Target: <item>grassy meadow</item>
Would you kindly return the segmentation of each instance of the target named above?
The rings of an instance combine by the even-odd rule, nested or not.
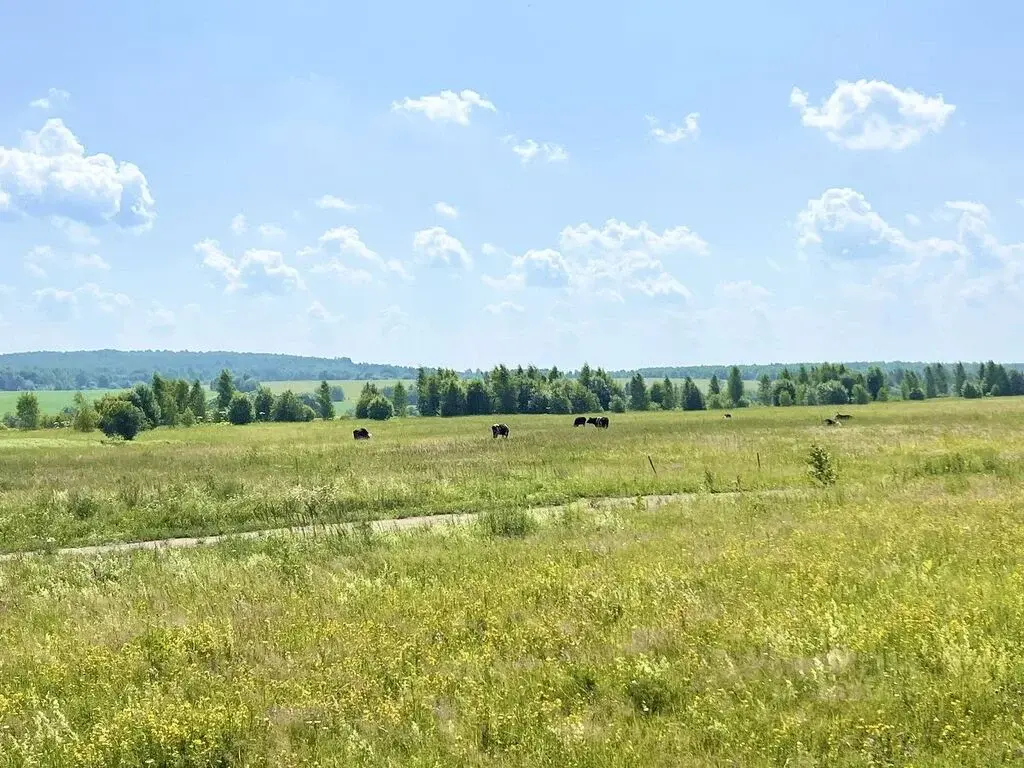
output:
[[[668,766],[947,766],[1018,764],[1024,753],[1024,400],[1004,399],[850,406],[854,419],[838,429],[819,425],[825,408],[749,409],[725,421],[719,412],[612,415],[610,430],[574,429],[568,417],[505,416],[512,438],[492,440],[486,419],[411,419],[371,425],[372,441],[352,441],[352,422],[156,430],[127,445],[69,433],[0,433],[0,546],[9,551],[52,540],[70,544],[245,528],[303,520],[362,519],[427,512],[480,511],[477,522],[400,534],[354,533],[225,543],[202,549],[82,556],[31,556],[0,559],[0,766],[432,766],[465,765]],[[695,492],[653,510],[639,503],[605,508],[583,498]],[[810,443],[827,447],[838,482],[822,487],[807,475]],[[539,516],[529,507],[577,501]]]

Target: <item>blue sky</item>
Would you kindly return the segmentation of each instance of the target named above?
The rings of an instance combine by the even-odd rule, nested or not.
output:
[[[104,348],[225,349],[350,356],[357,360],[474,367],[498,362],[610,366],[855,359],[1020,359],[1019,304],[1024,295],[1024,75],[1016,32],[1024,25],[1024,7],[994,3],[970,9],[946,2],[722,4],[534,2],[491,5],[470,2],[341,4],[331,2],[120,4],[86,13],[70,1],[8,5],[0,36],[0,350]]]

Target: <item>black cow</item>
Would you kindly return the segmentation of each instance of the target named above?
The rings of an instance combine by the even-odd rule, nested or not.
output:
[[[586,418],[582,416],[578,416],[574,421],[574,427],[585,426],[587,422]]]
[[[495,424],[491,426],[492,432],[492,437],[495,438],[502,436],[508,439],[510,432],[509,427],[505,424],[501,423],[499,424]]]
[[[606,416],[601,416],[593,419],[594,425],[599,428],[609,428],[609,418]]]
[[[733,418],[732,417],[731,413],[725,413],[724,416],[724,418],[729,419]]]
[[[371,436],[369,432],[366,428],[358,428],[353,431],[353,435],[354,439],[358,440],[363,439],[370,439]]]

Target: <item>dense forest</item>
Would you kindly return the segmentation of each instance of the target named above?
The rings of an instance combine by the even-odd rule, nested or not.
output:
[[[265,381],[414,379],[418,369],[409,366],[356,362],[347,357],[323,358],[276,354],[220,352],[98,350],[66,352],[31,352],[0,355],[0,391],[119,389],[131,387],[138,383],[149,382],[155,373],[168,377],[211,382],[225,369],[232,371],[243,389],[255,390],[255,382]],[[609,378],[623,380],[637,372],[646,379],[694,379],[727,378],[733,365],[699,365],[607,371]],[[875,367],[888,376],[900,376],[905,370],[924,377],[926,364],[922,362],[843,362],[845,372],[865,374]],[[750,382],[764,375],[775,381],[785,372],[816,368],[816,363],[737,365],[741,378]],[[485,376],[479,369],[454,372],[455,377],[467,382]],[[1024,370],[1024,363],[1003,364],[1006,370]],[[573,380],[581,375],[582,369],[559,374]],[[981,363],[968,363],[968,368],[975,369]]]

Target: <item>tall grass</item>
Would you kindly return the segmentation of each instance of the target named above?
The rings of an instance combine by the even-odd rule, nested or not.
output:
[[[505,418],[513,433],[510,439],[492,440],[489,418],[403,419],[373,425],[373,440],[353,441],[350,423],[220,425],[146,432],[130,444],[107,442],[100,434],[0,432],[0,550],[235,531],[312,522],[328,522],[564,504],[580,498],[809,487],[806,460],[811,443],[822,446],[840,469],[840,488],[946,484],[951,490],[964,477],[982,478],[996,487],[1014,483],[1024,471],[1024,400],[1005,398],[985,401],[938,401],[849,408],[855,418],[839,429],[821,426],[819,409],[746,409],[725,420],[716,412],[612,415],[610,430],[573,429],[571,417],[519,416]]]

